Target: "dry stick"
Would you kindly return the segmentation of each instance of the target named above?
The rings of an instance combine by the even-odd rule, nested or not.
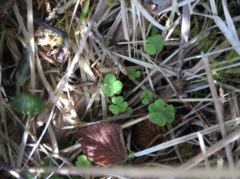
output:
[[[0,157],[0,167],[7,171],[12,175],[18,179],[28,179],[20,173],[14,170],[14,168],[5,163]]]
[[[32,0],[27,0],[27,9],[28,21],[27,19],[28,33],[29,49],[30,65],[31,79],[30,77],[31,83],[31,89],[36,89],[36,84],[35,67],[35,54],[34,37],[33,18],[33,17]]]
[[[70,167],[64,167],[60,168],[54,167],[38,167],[28,168],[24,170],[33,173],[42,172],[40,173],[54,172],[63,175],[69,174],[70,175],[89,174],[94,175],[94,174],[98,175],[102,175],[106,176],[106,174],[115,176],[117,175],[125,178],[129,176],[132,176],[142,178],[146,178],[146,176],[153,178],[158,178],[162,177],[166,178],[166,176],[169,176],[185,178],[196,178],[196,176],[202,176],[211,178],[215,178],[216,176],[221,177],[227,177],[231,175],[238,177],[240,176],[240,171],[238,170],[231,171],[225,170],[219,170],[213,169],[209,171],[208,171],[201,169],[195,170],[191,170],[187,172],[181,169],[174,169],[155,167],[143,168],[137,167],[139,168],[129,166],[125,167],[117,167],[117,166],[113,168],[88,168]]]
[[[183,92],[184,85],[185,87],[185,82],[183,79],[182,73],[183,59],[183,53],[185,49],[185,44],[188,40],[190,29],[190,19],[189,8],[187,4],[183,6],[182,13],[182,24],[181,29],[182,37],[179,49],[178,66],[177,83],[178,93],[176,94],[179,99],[183,98],[186,96],[184,90]],[[179,150],[177,145],[174,145],[174,148],[177,155],[181,163],[183,163]],[[170,132],[171,139],[177,138],[175,137],[178,135],[174,135],[174,131]],[[171,125],[172,124],[168,124],[170,130],[172,128]]]
[[[190,112],[186,115],[185,116],[182,120],[183,123],[187,118],[190,113],[198,108],[204,101],[200,101],[196,106],[192,108]],[[209,94],[209,95],[204,98],[204,99],[209,98],[211,94]]]
[[[212,155],[224,147],[229,146],[230,143],[236,141],[234,140],[238,140],[240,136],[240,130],[238,130],[233,133],[229,135],[228,136],[223,138],[223,139],[216,143],[206,150],[206,157],[208,157]],[[204,157],[202,153],[199,153],[198,155],[191,159],[187,162],[180,166],[178,169],[184,169],[188,170],[195,166],[202,161],[203,161]]]
[[[38,53],[42,56],[41,57],[49,62],[49,63],[54,64],[56,63],[52,58],[46,55],[43,51],[39,50],[38,49]]]
[[[203,59],[204,65],[206,72],[210,88],[212,96],[214,100],[214,104],[217,115],[219,121],[221,133],[224,138],[227,134],[226,128],[224,122],[224,117],[221,109],[219,100],[213,78],[211,70],[208,59],[208,58],[202,51],[202,55],[201,53]],[[231,145],[227,145],[225,148],[227,157],[229,164],[230,169],[234,169],[234,165],[232,153],[230,146]]]
[[[200,112],[199,110],[199,112],[197,111],[195,112],[198,117],[202,122],[206,128],[209,128],[210,127],[209,122],[205,119],[207,118],[203,116]],[[190,106],[193,110],[194,108],[194,106],[189,102],[187,102],[188,106]],[[214,141],[215,141],[213,133],[210,133],[210,135],[213,140]]]

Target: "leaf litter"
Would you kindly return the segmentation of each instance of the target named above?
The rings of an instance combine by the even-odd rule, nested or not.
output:
[[[238,129],[239,105],[238,95],[239,89],[239,45],[238,3],[234,1],[201,1],[191,0],[171,1],[165,0],[141,2],[137,0],[127,1],[109,1],[105,0],[95,1],[77,1],[73,0],[57,2],[52,0],[26,1],[5,0],[0,2],[0,79],[1,83],[0,106],[1,132],[0,145],[0,164],[4,170],[0,171],[1,175],[9,177],[10,168],[22,176],[21,171],[30,172],[27,178],[38,176],[37,170],[30,170],[34,167],[42,167],[41,163],[47,160],[60,169],[47,172],[49,166],[45,167],[42,177],[59,178],[80,176],[86,178],[102,177],[150,178],[161,177],[165,171],[169,176],[190,177],[191,170],[183,174],[177,170],[167,171],[173,167],[188,170],[196,166],[208,169],[205,175],[214,176],[213,168],[230,168],[234,177],[240,176],[233,170],[238,168],[239,159],[238,144],[239,133]],[[110,75],[120,84],[115,85],[104,78]],[[213,72],[205,70],[206,60],[210,63]],[[108,168],[103,172],[98,171],[98,164]],[[211,90],[214,85],[219,92],[216,97]],[[134,172],[134,166],[145,173]],[[159,110],[158,100],[164,101]],[[119,166],[128,167],[128,169],[114,168]],[[83,167],[80,171],[72,166]],[[68,167],[67,173],[60,172]],[[208,79],[213,73],[213,81]],[[219,104],[224,112],[220,113]],[[117,170],[124,171],[120,175]],[[186,145],[189,150],[183,150]],[[78,175],[72,174],[78,170]],[[218,99],[220,103],[214,103]],[[194,177],[200,178],[199,174]],[[91,166],[88,160],[92,161]]]

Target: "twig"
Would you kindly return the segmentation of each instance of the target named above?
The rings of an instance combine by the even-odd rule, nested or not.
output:
[[[176,169],[172,170],[168,168],[153,167],[145,168],[136,167],[126,166],[128,167],[100,168],[83,168],[79,169],[79,167],[64,167],[60,168],[54,167],[42,167],[28,168],[25,170],[34,173],[40,172],[42,173],[53,172],[64,175],[69,174],[69,175],[90,174],[95,175],[93,174],[104,175],[106,174],[115,176],[117,175],[121,176],[125,178],[128,176],[133,176],[141,178],[146,178],[146,176],[150,178],[157,178],[166,179],[166,176],[180,177],[185,178],[196,178],[196,176],[205,176],[205,178],[210,177],[210,178],[214,178],[217,176],[225,177],[233,174],[234,176],[239,177],[240,175],[240,171],[236,170],[233,172],[226,170],[218,170],[214,169],[210,171],[208,171],[201,169],[195,170],[191,170],[187,172],[183,170]]]
[[[212,96],[214,100],[214,104],[218,119],[220,126],[221,132],[223,137],[225,137],[227,134],[226,128],[224,122],[224,118],[218,97],[212,74],[208,59],[208,58],[202,51],[202,55],[201,53],[203,59],[204,65],[206,72],[210,88]],[[225,148],[230,169],[234,169],[234,165],[232,153],[230,146],[231,145],[227,145]]]
[[[31,77],[31,88],[34,89],[36,88],[36,84],[35,67],[35,53],[34,38],[33,19],[33,15],[32,2],[31,0],[27,0],[27,6],[28,22],[27,20],[28,34],[29,50],[30,67]]]
[[[13,167],[12,167],[8,165],[3,161],[0,159],[0,165],[3,169],[7,171],[12,175],[18,179],[28,179],[25,177],[21,174],[14,170]]]

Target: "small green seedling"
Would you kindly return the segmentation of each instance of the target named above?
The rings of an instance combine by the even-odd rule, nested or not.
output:
[[[147,91],[143,91],[140,96],[140,98],[144,99],[142,100],[142,104],[147,105],[145,104],[149,104],[150,103],[148,102],[153,100],[153,94],[150,92],[147,93]]]
[[[175,117],[175,110],[173,106],[171,105],[168,106],[164,108],[165,104],[165,102],[163,100],[159,99],[160,100],[156,100],[153,104],[150,104],[148,108],[149,112],[151,112],[150,117],[149,115],[149,120],[153,123],[154,123],[160,126],[164,126],[166,123],[167,122],[172,123],[174,121]]]
[[[130,107],[128,107],[125,112],[121,113],[122,114],[129,114],[129,116],[132,116],[133,113],[129,111],[132,111],[132,108]]]
[[[114,103],[109,106],[109,110],[114,114],[118,114],[120,112],[122,113],[126,111],[128,104],[128,103],[124,101],[123,103],[123,97],[119,96],[121,97],[113,97],[112,99],[112,103]]]
[[[80,155],[80,157],[79,155],[75,164],[77,167],[87,167],[91,166],[91,164],[89,160],[88,160],[86,155]]]
[[[134,158],[135,157],[135,153],[130,152],[126,157],[126,159],[130,160]]]
[[[157,53],[155,52],[161,52],[163,48],[164,42],[164,40],[161,40],[161,35],[157,34],[158,35],[154,35],[147,38],[148,44],[146,44],[145,49],[150,55],[153,55]]]
[[[81,22],[84,22],[85,20],[85,18],[89,8],[90,0],[87,0],[84,5],[80,18]],[[77,31],[80,27],[80,26],[79,24],[77,27]]]
[[[134,80],[135,80],[135,79],[140,77],[141,73],[140,71],[133,70],[129,70],[129,79]]]
[[[123,86],[122,82],[118,80],[116,80],[116,77],[114,75],[110,74],[108,75],[106,75],[104,79],[104,82],[109,85],[106,85],[102,86],[102,91],[108,96],[112,96],[114,94],[120,94]]]

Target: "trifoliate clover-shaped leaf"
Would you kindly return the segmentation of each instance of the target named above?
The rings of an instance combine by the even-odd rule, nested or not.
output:
[[[114,75],[110,74],[108,75],[106,75],[104,79],[104,82],[108,84],[109,85],[106,85],[102,86],[102,91],[108,96],[112,96],[114,94],[120,94],[121,92],[122,86],[123,88],[122,82],[121,82],[117,80],[116,82],[116,77]]]
[[[172,123],[174,121],[175,117],[175,110],[173,106],[171,105],[167,106],[163,111],[163,113],[166,118],[167,122]]]
[[[112,74],[108,74],[110,75],[106,75],[104,79],[104,82],[110,85],[114,83],[116,81],[116,77]]]
[[[89,167],[91,164],[89,160],[88,160],[86,155],[80,155],[80,157],[79,155],[75,164],[77,167]]]
[[[123,97],[119,96],[121,97],[113,97],[112,99],[112,103],[114,103],[109,106],[109,110],[114,114],[118,114],[120,112],[122,113],[126,111],[128,104],[127,102],[123,102]]]
[[[164,101],[159,99],[160,100],[155,101],[154,103],[149,105],[148,110],[152,113],[149,116],[149,120],[154,123],[160,126],[164,126],[168,121],[170,123],[174,121],[175,115],[175,111],[173,106],[168,106],[165,108],[164,109],[165,104]]]
[[[141,73],[140,71],[133,70],[129,70],[129,79],[134,80],[135,80],[135,79],[140,77]]]
[[[156,54],[156,49],[155,45],[151,44],[146,44],[145,49],[150,55],[152,55]]]
[[[151,92],[148,92],[148,93],[145,91],[143,91],[140,96],[140,98],[144,99],[142,100],[142,104],[146,104],[144,105],[148,104],[150,103],[148,102],[153,100],[153,96]]]
[[[145,49],[150,55],[152,55],[156,54],[157,51],[160,52],[162,51],[164,43],[164,40],[161,40],[161,36],[158,34],[156,35],[154,35],[147,38],[147,40],[149,44],[146,44]]]

